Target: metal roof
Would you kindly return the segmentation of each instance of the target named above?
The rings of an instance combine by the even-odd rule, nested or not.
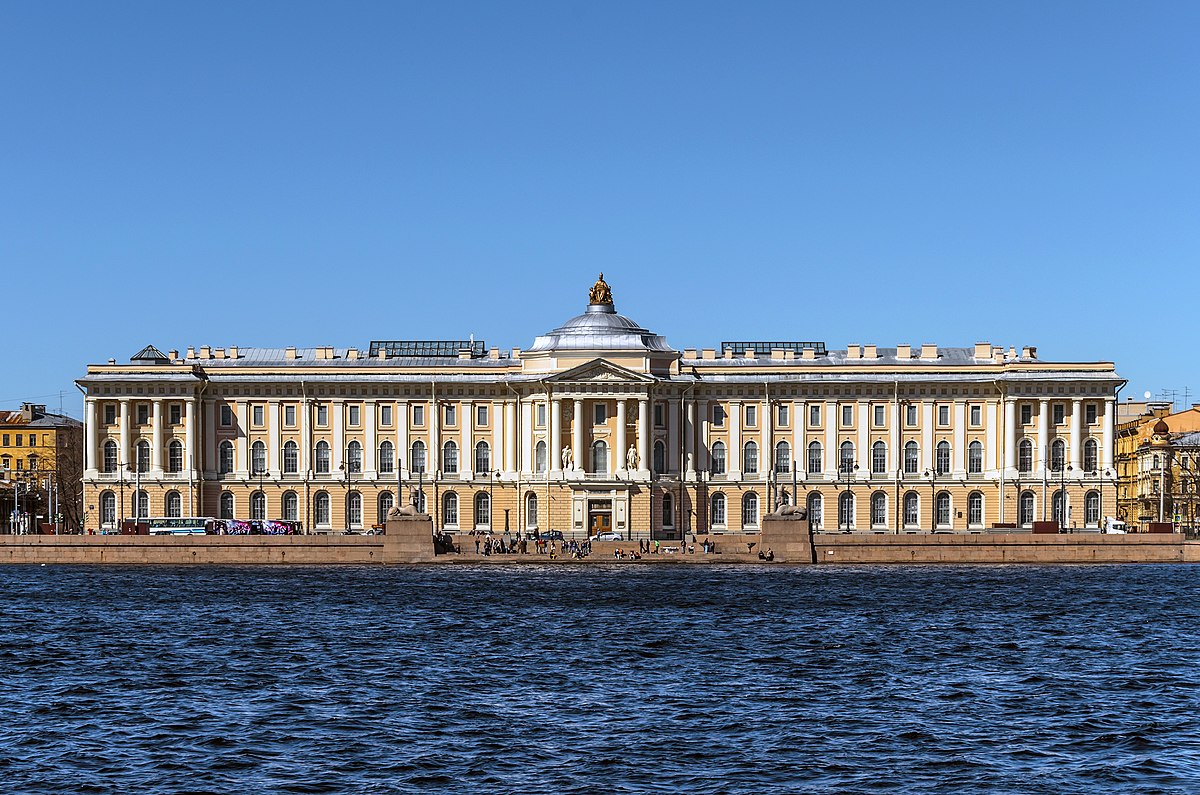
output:
[[[571,318],[555,329],[536,338],[529,352],[586,351],[635,351],[661,353],[675,353],[663,337],[641,327],[633,320],[617,313],[613,304],[590,304],[584,313]]]

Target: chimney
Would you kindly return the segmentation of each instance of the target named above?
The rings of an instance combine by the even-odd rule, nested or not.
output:
[[[897,359],[911,359],[911,346],[907,344],[901,344],[897,346],[897,351],[896,355]]]
[[[348,348],[347,353],[347,360],[359,360],[359,352],[357,348]]]
[[[877,347],[875,344],[869,344],[864,346],[863,353],[863,358],[874,359],[878,358]]]
[[[186,350],[186,358],[191,360],[196,358],[196,352],[194,346],[189,345]]]
[[[997,364],[1003,364],[1004,360],[1004,351],[1002,347],[997,346],[993,350],[993,362]]]
[[[847,359],[857,359],[861,358],[861,347],[857,343],[852,345],[848,345],[847,352]]]
[[[733,359],[733,348],[725,348],[723,353],[723,357],[727,359]]]
[[[795,351],[791,349],[784,350],[784,355],[783,357],[785,361],[793,361],[795,358]]]
[[[464,348],[458,351],[458,359],[472,359],[472,352],[470,348]]]
[[[285,360],[294,360],[298,358],[297,354],[297,350],[295,346],[290,346],[285,349]]]
[[[511,349],[511,358],[516,359],[521,359],[521,350],[518,346]]]
[[[921,345],[921,360],[936,360],[938,356],[937,344],[925,343]]]
[[[380,345],[377,354],[378,359],[384,360],[388,359],[388,351],[386,346]]]
[[[217,348],[214,352],[214,358],[219,359],[225,359],[225,348]]]
[[[168,351],[168,356],[171,361],[174,362],[178,360],[178,350],[172,350]]]
[[[206,360],[211,358],[211,347],[206,345],[201,347],[200,352],[200,358]]]
[[[804,359],[811,360],[815,359],[815,349],[811,347],[804,347],[802,350],[802,358]]]
[[[746,348],[744,352],[744,358],[749,359],[755,359],[756,355],[754,350],[750,348]]]
[[[1008,353],[1008,359],[1012,360],[1017,358],[1017,354],[1016,351],[1015,346],[1010,346]]]
[[[990,343],[986,342],[976,342],[975,347],[974,358],[979,359],[986,359],[991,358],[992,352],[992,347]]]
[[[772,349],[771,351],[770,358],[773,360],[781,360],[785,358],[785,353],[784,349]]]
[[[234,359],[239,358],[239,352],[238,346],[231,346],[229,350],[229,358]]]
[[[685,349],[684,354],[684,358],[693,360],[697,358],[697,353],[696,349]]]
[[[1037,348],[1034,346],[1025,346],[1022,351],[1022,358],[1025,358],[1033,360],[1037,360]]]
[[[489,349],[489,359],[496,360],[500,360],[500,352],[498,347],[493,347]]]
[[[702,349],[702,358],[705,360],[716,360],[716,349]]]

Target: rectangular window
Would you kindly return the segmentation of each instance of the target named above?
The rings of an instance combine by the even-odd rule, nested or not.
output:
[[[295,427],[296,423],[296,407],[293,405],[284,406],[284,424],[289,427]]]
[[[712,413],[712,422],[714,427],[720,428],[725,426],[726,412],[724,406],[718,404],[713,406]]]
[[[138,404],[137,409],[137,425],[145,425],[149,423],[149,419],[150,407],[145,404]]]
[[[787,404],[779,404],[777,414],[777,424],[780,426],[788,426],[788,417],[789,413]]]
[[[545,427],[547,419],[547,405],[544,403],[538,403],[536,406],[536,420],[535,420],[537,427]]]
[[[321,404],[316,407],[316,424],[320,427],[327,427],[329,424],[329,418],[328,405],[324,404]]]
[[[1032,420],[1032,406],[1028,404],[1024,404],[1020,406],[1020,420],[1021,424],[1026,425],[1030,424]]]
[[[176,403],[172,403],[169,407],[169,423],[173,425],[181,424],[182,420],[182,404]]]
[[[854,423],[853,417],[854,411],[854,406],[851,404],[844,404],[840,406],[841,416],[841,423],[842,427],[852,427]]]
[[[937,407],[938,427],[949,427],[950,423],[950,406],[946,405],[940,405]]]
[[[814,404],[809,406],[809,425],[812,427],[816,427],[821,425],[821,408],[820,404]]]
[[[978,405],[970,405],[970,424],[974,427],[980,427],[982,424],[982,406]]]
[[[223,427],[231,427],[233,424],[233,408],[228,404],[222,404],[220,407],[220,425]]]
[[[457,406],[452,404],[445,406],[445,424],[448,426],[452,426],[456,424],[457,420]]]
[[[1097,405],[1090,403],[1085,406],[1085,419],[1087,424],[1094,424],[1097,420]]]
[[[744,407],[745,426],[750,427],[755,427],[757,424],[757,405],[749,404]]]
[[[108,425],[112,425],[116,423],[116,406],[111,404],[106,404],[104,407],[104,422]]]
[[[656,403],[654,406],[654,425],[659,428],[664,427],[664,407],[662,403]]]
[[[908,403],[905,408],[905,423],[907,427],[914,428],[918,426],[919,418],[919,409],[917,405],[912,403]]]
[[[393,407],[390,405],[383,405],[380,409],[380,424],[384,426],[391,426],[393,422]]]
[[[606,404],[602,403],[598,403],[594,405],[594,424],[598,426],[606,423],[607,419]]]
[[[256,405],[252,407],[252,422],[255,427],[263,427],[265,424],[265,407],[261,405]]]
[[[1060,403],[1053,404],[1052,410],[1053,424],[1058,425],[1063,424],[1065,417],[1065,409],[1064,405]]]
[[[476,426],[487,426],[488,422],[488,404],[481,404],[476,407]]]
[[[361,423],[361,407],[358,405],[350,405],[348,408],[348,422],[351,427],[360,427]]]
[[[23,434],[15,434],[15,447],[23,447]]]
[[[412,424],[415,426],[424,426],[425,422],[425,406],[422,404],[417,404],[412,406]]]
[[[2,439],[2,444],[6,447],[10,445],[10,434],[3,434]]]
[[[886,407],[882,404],[875,404],[873,407],[873,423],[875,428],[881,428],[885,426],[885,421]]]

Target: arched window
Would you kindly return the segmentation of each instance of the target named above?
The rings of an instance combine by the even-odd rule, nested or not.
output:
[[[599,440],[592,445],[592,460],[591,464],[593,473],[606,473],[609,471],[608,460],[608,447],[605,441]]]
[[[710,524],[714,527],[724,527],[726,524],[726,496],[722,493],[716,493],[711,496],[710,503],[711,508],[710,515]]]
[[[150,470],[151,447],[149,442],[142,440],[137,443],[136,448],[136,463],[137,471],[144,473]]]
[[[913,491],[909,491],[904,495],[903,506],[903,522],[905,527],[912,528],[918,527],[920,522],[919,507],[919,497],[917,493]]]
[[[778,474],[787,474],[791,472],[791,464],[790,445],[785,441],[781,441],[776,444],[775,451],[775,472]]]
[[[323,440],[318,442],[316,446],[315,465],[315,470],[317,474],[329,474],[331,470],[331,452],[329,444]]]
[[[535,450],[535,473],[546,473],[548,461],[547,456],[547,446],[545,441],[538,441]]]
[[[1083,448],[1083,468],[1085,472],[1092,473],[1098,471],[1098,445],[1095,439],[1089,439],[1085,441]]]
[[[298,445],[295,441],[289,440],[283,445],[283,470],[284,474],[294,474],[298,473],[299,467]]]
[[[1033,445],[1031,440],[1027,439],[1022,439],[1018,447],[1018,471],[1024,474],[1032,473],[1033,468]]]
[[[426,507],[427,503],[426,493],[422,490],[417,490],[416,497],[416,508],[417,512],[423,514],[427,513]]]
[[[106,491],[101,494],[100,502],[101,512],[101,524],[105,527],[112,527],[116,525],[117,521],[117,502],[115,494],[110,491]]]
[[[759,519],[759,506],[758,495],[753,492],[749,492],[744,495],[742,502],[742,521],[743,527],[757,527]]]
[[[168,446],[168,471],[172,473],[179,473],[183,471],[183,444],[178,440],[172,440]]]
[[[983,444],[977,440],[971,442],[968,446],[968,474],[982,474],[983,470]]]
[[[251,496],[251,519],[258,520],[263,520],[267,518],[266,495],[261,491],[256,490]]]
[[[117,472],[118,462],[118,446],[116,441],[109,440],[104,443],[103,450],[103,471],[106,473],[113,473]],[[114,517],[115,515],[115,507],[114,509]]]
[[[445,474],[456,474],[458,471],[458,449],[457,444],[451,440],[444,443],[443,448],[442,469]]]
[[[219,503],[220,518],[230,520],[235,518],[235,503],[234,496],[231,492],[225,491],[220,494]]]
[[[490,447],[486,441],[480,441],[475,445],[474,458],[474,470],[476,474],[486,475],[491,471],[490,452]]]
[[[949,492],[941,491],[936,496],[936,522],[939,527],[952,527],[951,502],[951,498]]]
[[[744,474],[749,475],[758,474],[758,445],[753,441],[748,441],[743,448],[743,454],[742,469]]]
[[[329,527],[331,523],[330,498],[329,494],[323,491],[317,493],[314,497],[313,513],[314,517],[314,524],[319,527]]]
[[[951,447],[948,441],[942,440],[936,446],[936,473],[941,476],[950,472]]]
[[[853,493],[844,491],[839,494],[839,529],[853,529],[855,516],[855,502]]]
[[[526,498],[526,525],[527,529],[534,529],[538,527],[538,499],[536,493],[529,493]]]
[[[1020,494],[1018,510],[1018,521],[1023,526],[1028,526],[1033,523],[1035,516],[1035,499],[1032,491],[1025,491]]]
[[[919,469],[919,446],[917,442],[910,440],[904,446],[904,456],[903,469],[905,474],[913,475],[918,473]]]
[[[394,505],[395,501],[395,496],[393,492],[389,490],[385,490],[379,493],[377,500],[377,524],[385,524],[389,512]]]
[[[171,491],[166,494],[165,502],[166,516],[172,518],[177,518],[182,516],[182,500],[179,491]]]
[[[476,528],[486,528],[490,529],[491,519],[491,507],[490,498],[487,492],[480,492],[476,494],[474,502],[475,512],[475,524]]]
[[[350,441],[347,447],[347,471],[351,474],[360,474],[363,470],[363,452],[361,443],[357,441]]]
[[[265,473],[267,470],[267,460],[266,445],[261,441],[255,441],[251,447],[251,474]]]
[[[411,445],[410,460],[410,470],[413,474],[426,472],[426,447],[423,441],[417,440]]]
[[[842,442],[839,449],[839,471],[843,474],[853,473],[855,467],[855,457],[854,444],[848,440]]]
[[[1057,490],[1053,493],[1051,503],[1052,515],[1052,519],[1061,527],[1065,525],[1065,517],[1064,494],[1062,490]]]
[[[284,492],[282,500],[282,519],[290,521],[298,521],[299,517],[298,504],[298,498],[296,493],[292,491]]]
[[[981,527],[983,524],[983,496],[981,492],[973,491],[968,496],[968,524],[972,527]]]
[[[219,446],[218,467],[219,474],[228,474],[233,472],[234,466],[234,447],[232,442],[226,440],[221,442]]]
[[[442,497],[443,509],[443,525],[453,527],[458,525],[459,521],[459,502],[458,495],[453,492],[448,492]]]
[[[355,528],[362,527],[363,521],[363,506],[361,493],[356,491],[351,491],[348,496],[348,522],[350,527]]]
[[[1057,472],[1062,471],[1065,465],[1066,447],[1064,440],[1055,440],[1051,445],[1051,458],[1050,465],[1052,471]]]
[[[662,528],[674,528],[674,522],[673,496],[669,493],[664,493],[661,500],[662,520]]]
[[[808,514],[810,526],[815,530],[819,530],[823,523],[823,500],[822,495],[818,492],[811,492],[808,498]]]
[[[149,500],[148,493],[144,490],[139,490],[134,493],[134,499],[135,517],[141,519],[149,516]]]
[[[666,471],[666,464],[665,445],[660,439],[654,443],[653,452],[654,473],[661,474]]]
[[[1100,522],[1101,502],[1100,495],[1098,491],[1093,490],[1086,493],[1084,500],[1084,518],[1086,526],[1091,527],[1098,527]]]
[[[886,495],[882,492],[875,492],[871,498],[871,521],[872,527],[878,528],[887,526],[887,500]]]
[[[394,473],[395,461],[395,447],[391,441],[386,440],[380,443],[378,451],[378,464],[377,466],[379,474],[389,475]]]
[[[872,443],[871,472],[874,474],[886,474],[887,452],[886,444],[882,440]]]
[[[727,466],[726,463],[726,445],[722,442],[718,441],[713,443],[711,450],[711,472],[715,475],[725,475]]]
[[[808,464],[807,469],[809,474],[820,474],[823,470],[823,449],[820,441],[812,441],[808,446]]]

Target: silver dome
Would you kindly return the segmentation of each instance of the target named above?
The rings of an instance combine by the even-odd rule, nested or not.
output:
[[[535,339],[529,352],[572,351],[635,351],[673,353],[665,338],[648,331],[626,316],[618,314],[613,304],[590,304],[585,312],[570,319],[557,328]]]

